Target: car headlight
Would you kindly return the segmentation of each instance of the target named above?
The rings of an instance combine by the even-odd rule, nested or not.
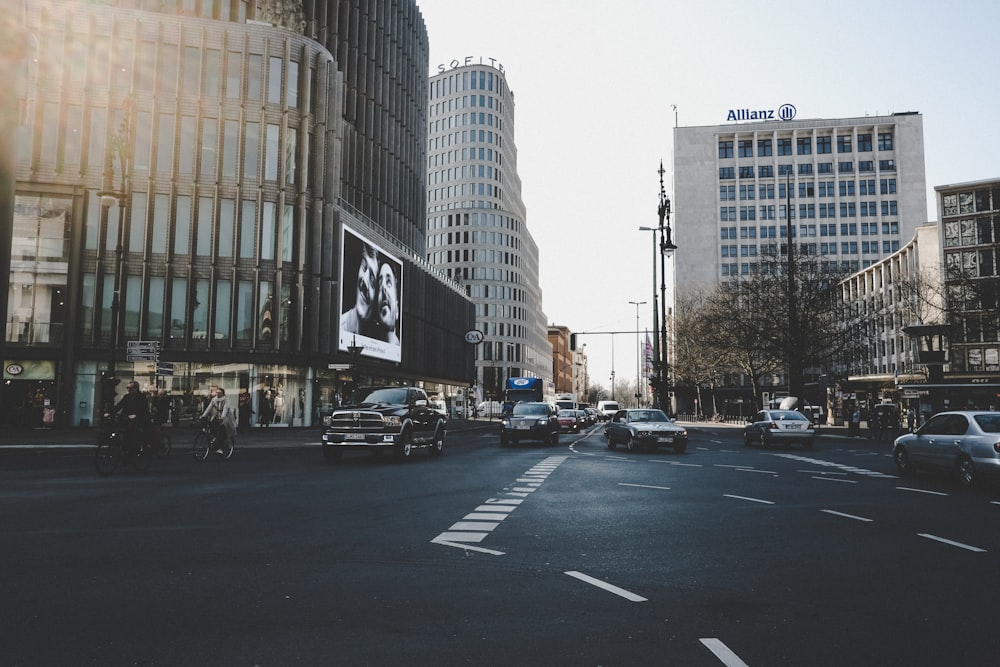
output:
[[[383,420],[384,424],[391,426],[401,426],[401,420],[399,416],[393,416],[383,416]]]
[[[540,418],[542,419],[538,419],[537,424],[539,426],[545,426],[549,424],[550,423],[549,419],[545,418]]]

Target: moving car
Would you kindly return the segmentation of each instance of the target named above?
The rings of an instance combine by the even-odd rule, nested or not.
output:
[[[1000,477],[1000,411],[953,411],[936,414],[914,432],[897,437],[893,446],[893,458],[899,474],[904,476],[913,474],[917,468],[938,469],[954,472],[962,486],[971,486],[977,483],[981,477]]]
[[[610,420],[620,409],[619,405],[616,401],[610,400],[602,400],[597,402],[597,412],[600,419],[604,421]]]
[[[434,456],[442,453],[447,426],[447,417],[429,404],[429,400],[423,389],[409,386],[377,386],[357,388],[346,404],[335,410],[322,436],[322,452],[325,460],[330,463],[338,461],[345,450],[365,450],[375,453],[392,450],[400,459],[408,459],[416,449],[428,449]]]
[[[799,412],[792,410],[780,410],[767,409],[759,412],[745,425],[743,435],[744,446],[755,444],[764,447],[775,444],[789,446],[794,443],[800,444],[806,449],[812,449],[815,436],[815,430],[809,418]]]
[[[543,402],[521,402],[514,405],[510,414],[506,415],[501,422],[500,443],[502,447],[528,440],[538,441],[552,445],[557,445],[559,441],[560,427],[557,415],[554,409],[550,404]]]
[[[642,448],[671,447],[678,453],[686,452],[688,434],[686,429],[678,425],[660,409],[626,409],[617,411],[605,428],[605,434],[608,449],[615,449],[618,444],[624,444],[627,450],[632,451]]]
[[[560,431],[567,432],[580,432],[582,425],[577,410],[561,409],[556,413]]]

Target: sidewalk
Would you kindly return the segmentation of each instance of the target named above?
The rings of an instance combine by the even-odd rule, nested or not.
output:
[[[41,449],[92,448],[96,443],[98,429],[91,427],[69,428],[42,428],[0,429],[0,451]],[[236,437],[237,448],[275,448],[309,446],[316,446],[320,443],[323,429],[319,427],[305,428],[270,427],[253,429],[248,433],[238,433]],[[499,422],[495,420],[475,420],[453,419],[448,422],[448,432],[461,432],[475,430],[499,429]],[[195,425],[165,429],[171,438],[173,448],[190,445],[199,429]]]

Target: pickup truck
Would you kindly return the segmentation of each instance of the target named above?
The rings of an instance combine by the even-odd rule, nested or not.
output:
[[[407,386],[381,386],[377,387],[361,387],[354,391],[348,403],[335,409],[322,437],[323,458],[330,463],[338,461],[345,450],[367,450],[379,454],[387,450],[394,452],[399,459],[408,459],[415,449],[428,449],[434,456],[442,453],[447,426],[447,417],[431,405],[423,389]]]

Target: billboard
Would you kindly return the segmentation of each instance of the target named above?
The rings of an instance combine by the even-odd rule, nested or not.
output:
[[[402,261],[344,225],[343,230],[340,283],[341,287],[339,349],[346,352],[351,345],[361,346],[363,355],[394,362],[401,362]]]

